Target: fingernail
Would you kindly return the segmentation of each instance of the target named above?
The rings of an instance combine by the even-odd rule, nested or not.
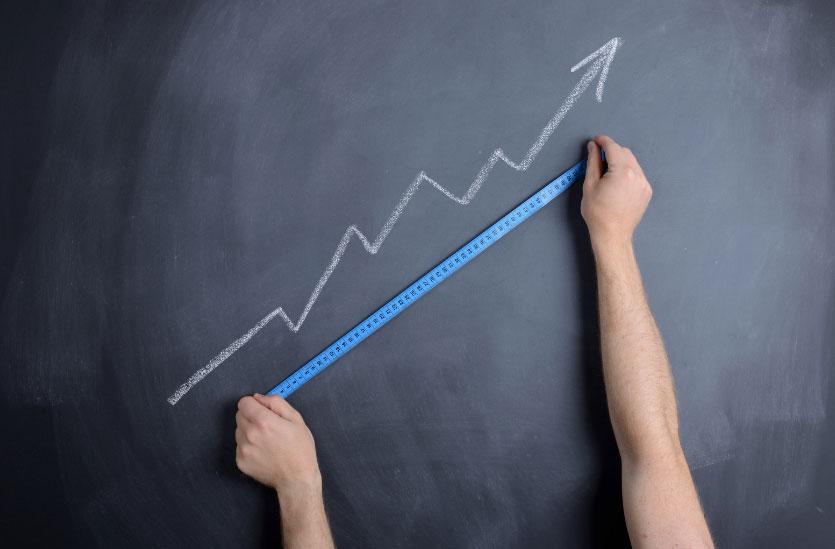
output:
[[[258,393],[254,393],[254,396],[263,396],[262,394]]]

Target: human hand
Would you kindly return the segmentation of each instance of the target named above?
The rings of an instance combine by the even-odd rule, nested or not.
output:
[[[630,244],[635,229],[639,223],[649,203],[652,193],[652,189],[635,157],[628,148],[623,147],[607,136],[601,134],[588,143],[588,160],[581,205],[581,213],[587,224],[593,245],[596,249],[603,246]],[[608,169],[603,175],[600,148],[605,152]]]
[[[258,481],[275,489],[280,499],[298,494],[306,496],[320,494],[322,482],[317,460],[314,440],[300,413],[281,397],[256,394],[239,399],[236,417],[236,464],[242,472]]]

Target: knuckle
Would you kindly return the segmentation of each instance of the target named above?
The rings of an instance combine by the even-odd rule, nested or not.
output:
[[[241,461],[245,461],[251,456],[252,452],[252,446],[248,444],[243,444],[238,447],[237,455]]]

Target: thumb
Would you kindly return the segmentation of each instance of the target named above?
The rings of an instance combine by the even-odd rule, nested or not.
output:
[[[586,172],[583,186],[589,185],[590,186],[597,182],[602,176],[601,159],[599,146],[593,141],[589,141],[587,145],[588,154]]]
[[[260,404],[269,409],[278,415],[287,420],[297,423],[303,421],[301,414],[286,401],[286,400],[279,396],[267,396],[256,393],[253,396]]]

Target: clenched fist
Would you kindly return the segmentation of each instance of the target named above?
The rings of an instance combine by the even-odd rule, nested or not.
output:
[[[630,244],[633,234],[645,211],[652,195],[652,189],[635,157],[628,148],[623,147],[607,136],[598,136],[588,143],[588,160],[581,206],[581,212],[587,224],[594,249],[613,245]],[[603,175],[600,150],[602,146],[609,169]]]
[[[260,482],[275,489],[280,497],[298,492],[320,492],[322,482],[317,460],[314,440],[300,413],[281,397],[256,394],[241,399],[238,403],[235,438],[237,443],[236,464],[242,472]]]

